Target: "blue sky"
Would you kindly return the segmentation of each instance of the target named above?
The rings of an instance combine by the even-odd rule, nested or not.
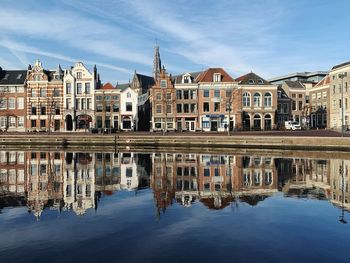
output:
[[[131,78],[134,71],[151,76],[153,59],[153,50],[156,38],[160,47],[162,62],[170,73],[177,74],[185,72],[202,70],[208,67],[223,67],[234,77],[253,71],[265,78],[269,78],[298,71],[329,70],[333,65],[350,60],[349,49],[350,35],[347,30],[350,23],[350,1],[344,0],[296,0],[292,1],[272,0],[190,0],[163,1],[159,0],[0,0],[0,66],[7,69],[23,69],[39,58],[46,69],[54,69],[59,62],[63,67],[70,67],[75,61],[82,61],[91,69],[96,63],[103,82],[126,82]]]

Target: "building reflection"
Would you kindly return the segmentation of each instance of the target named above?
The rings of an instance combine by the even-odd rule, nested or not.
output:
[[[0,151],[0,210],[7,207],[27,206],[29,212],[39,219],[45,209],[61,211],[72,211],[77,215],[81,215],[98,208],[99,200],[104,196],[116,194],[120,191],[138,192],[143,189],[152,188],[157,217],[175,202],[185,207],[190,207],[194,202],[198,202],[208,209],[218,210],[230,206],[234,207],[242,203],[254,206],[277,192],[282,192],[286,197],[295,198],[304,198],[327,199],[336,206],[350,212],[349,197],[349,160],[331,159],[282,158],[254,155],[249,156],[216,154],[178,153],[161,153],[143,154],[128,152],[92,152],[4,151]]]

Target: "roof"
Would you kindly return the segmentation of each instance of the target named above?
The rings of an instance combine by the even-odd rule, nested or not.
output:
[[[9,85],[24,84],[27,76],[27,70],[0,70],[0,85]]]
[[[275,81],[287,79],[295,77],[302,77],[306,78],[319,75],[324,76],[325,76],[329,73],[326,71],[316,71],[312,72],[297,72],[281,76],[272,78],[267,81],[273,82]]]
[[[343,63],[333,66],[332,69],[333,70],[340,68],[344,66],[350,65],[350,61]]]
[[[317,87],[329,84],[330,82],[330,76],[328,75],[319,82],[314,86]]]
[[[222,68],[210,68],[202,72],[197,76],[196,81],[197,82],[214,82],[213,80],[213,76],[216,72],[217,73],[221,74],[221,81],[219,82],[235,82],[235,80]]]
[[[101,88],[101,89],[105,90],[114,89],[116,88],[111,84],[109,83],[104,84]]]
[[[140,74],[136,73],[136,75],[140,83],[142,89],[148,89],[149,87],[154,85],[155,83],[154,79],[153,77]]]
[[[270,85],[270,83],[264,79],[252,72],[237,78],[236,81],[237,81],[241,84],[248,85]]]
[[[121,90],[122,91],[123,91],[128,88],[130,87],[130,83],[125,83],[123,84],[117,84],[116,88]]]
[[[197,72],[189,72],[178,75],[173,76],[172,79],[175,83],[182,83],[182,76],[186,74],[189,74],[191,77],[192,83],[196,82],[197,77],[202,73],[203,73],[203,71],[199,71]]]
[[[301,82],[297,81],[286,81],[283,83],[289,87],[289,88],[298,89],[305,89],[305,87]]]

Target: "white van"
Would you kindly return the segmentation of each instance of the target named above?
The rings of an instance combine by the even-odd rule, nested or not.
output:
[[[301,127],[299,123],[294,121],[285,121],[285,129],[288,130],[301,130]]]

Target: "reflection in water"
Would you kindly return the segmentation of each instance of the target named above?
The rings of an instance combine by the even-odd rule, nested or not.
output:
[[[61,211],[73,211],[78,215],[84,215],[88,209],[98,209],[98,204],[101,197],[111,195],[120,191],[135,191],[152,187],[157,217],[175,202],[187,207],[198,201],[208,208],[218,210],[239,202],[244,202],[254,206],[280,190],[286,197],[303,198],[328,199],[335,205],[342,208],[341,222],[346,223],[344,210],[349,211],[349,160],[331,159],[327,160],[288,158],[277,158],[265,156],[220,155],[177,153],[162,153],[142,154],[126,152],[111,153],[107,152],[90,153],[74,152],[48,152],[0,151],[0,208],[19,206],[27,206],[29,212],[39,219],[45,209],[49,208]]]

